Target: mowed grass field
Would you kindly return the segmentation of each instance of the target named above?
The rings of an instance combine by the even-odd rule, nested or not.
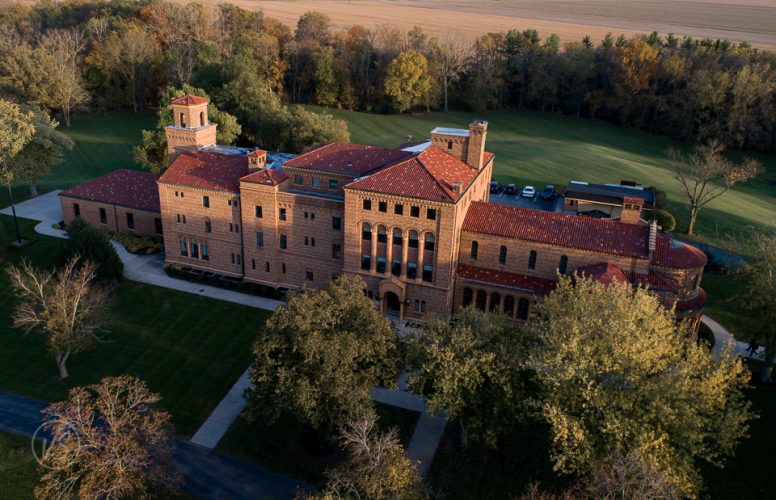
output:
[[[427,34],[441,38],[451,36],[472,40],[488,32],[535,29],[545,38],[554,33],[564,42],[579,41],[587,34],[597,43],[608,32],[629,36],[656,31],[662,34],[688,35],[696,38],[727,39],[737,42],[746,41],[758,47],[776,49],[776,5],[767,0],[655,0],[648,2],[636,0],[284,0],[230,0],[234,4],[249,10],[260,10],[294,29],[300,16],[311,10],[323,11],[330,17],[333,30],[340,30],[356,24],[372,29],[395,28],[405,32],[420,25]],[[221,0],[204,0],[205,4],[218,5]],[[185,4],[191,0],[174,0]]]
[[[509,110],[475,114],[459,112],[379,115],[336,110],[328,110],[336,117],[347,121],[352,142],[393,147],[404,142],[428,138],[431,130],[437,126],[465,128],[472,119],[481,118],[489,122],[486,150],[495,153],[494,178],[503,183],[530,184],[539,189],[548,183],[564,188],[570,180],[597,182],[618,182],[625,179],[665,190],[668,194],[668,208],[677,218],[679,231],[685,229],[690,214],[678,186],[672,176],[665,153],[669,146],[687,147],[663,138],[605,123],[538,112]],[[776,227],[776,157],[757,155],[768,171],[754,182],[739,185],[703,209],[697,227],[697,240],[725,248],[737,247],[742,234],[749,232],[751,227],[762,229]]]

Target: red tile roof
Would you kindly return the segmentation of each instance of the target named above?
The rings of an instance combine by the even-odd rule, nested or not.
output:
[[[361,145],[340,143],[332,143],[314,147],[284,163],[284,167],[302,168],[358,176],[374,171],[398,160],[410,157],[413,153],[399,150]]]
[[[249,173],[247,160],[243,156],[197,151],[195,152],[186,152],[179,155],[162,175],[159,182],[235,193],[239,192],[239,180]]]
[[[578,268],[576,271],[579,276],[584,276],[606,285],[616,282],[622,284],[630,284],[630,281],[623,272],[623,271],[613,264],[606,262],[595,264]]]
[[[656,242],[656,246],[652,262],[656,266],[661,267],[681,269],[700,268],[705,266],[707,261],[706,255],[700,250],[690,245],[678,241],[666,235],[658,235]]]
[[[156,174],[124,169],[119,169],[102,176],[62,191],[59,196],[71,197],[156,212],[160,212],[160,206]]]
[[[498,285],[513,288],[531,291],[537,294],[547,294],[555,288],[556,282],[552,280],[513,273],[467,265],[459,264],[456,270],[456,277],[462,279]]]
[[[171,101],[172,104],[177,105],[191,105],[204,104],[208,103],[208,99],[203,97],[188,94],[181,97],[175,99]]]
[[[347,188],[386,194],[424,199],[433,201],[452,202],[456,201],[460,196],[452,190],[452,183],[456,181],[462,182],[461,192],[465,191],[478,174],[478,170],[434,146],[430,146],[423,151],[414,155],[406,160],[400,161],[364,178],[348,184]]]
[[[699,309],[703,307],[706,303],[707,299],[707,294],[703,289],[699,287],[694,295],[686,299],[676,301],[675,305],[676,311],[687,311],[693,309]]]
[[[601,219],[529,209],[483,202],[472,202],[464,221],[462,229],[469,232],[486,234],[602,253],[645,259],[649,258],[648,244],[649,226],[641,224],[630,224],[608,219]]]
[[[269,169],[261,169],[245,176],[240,179],[241,182],[247,182],[274,186],[289,178],[287,175],[280,171]]]
[[[680,287],[678,283],[672,279],[662,274],[651,271],[647,274],[631,272],[627,273],[628,277],[633,284],[639,286],[644,286],[659,291],[663,291],[674,292],[678,291]]]

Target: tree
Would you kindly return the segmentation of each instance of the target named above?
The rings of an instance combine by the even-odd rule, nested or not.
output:
[[[50,404],[43,412],[48,419],[44,427],[52,436],[51,445],[47,447],[41,461],[46,469],[35,492],[37,496],[51,498],[124,498],[141,497],[154,491],[174,490],[178,482],[178,476],[170,470],[173,448],[170,415],[156,407],[161,397],[150,391],[144,383],[135,377],[123,375],[101,379],[100,383],[71,389],[66,401]]]
[[[553,431],[552,456],[556,470],[586,474],[612,453],[635,454],[641,462],[654,464],[683,496],[692,496],[700,488],[700,476],[696,468],[701,461],[720,466],[746,433],[747,423],[752,417],[749,404],[742,395],[750,376],[741,363],[715,360],[706,347],[685,336],[676,324],[673,312],[662,306],[658,298],[644,289],[617,284],[605,285],[585,278],[561,276],[556,289],[537,305],[530,328],[536,341],[529,360],[543,388],[539,409]]]
[[[210,99],[204,90],[187,85],[179,89],[175,88],[168,88],[161,97],[160,108],[157,114],[157,128],[151,131],[143,130],[141,145],[133,148],[133,158],[135,162],[142,165],[151,171],[157,173],[163,172],[169,165],[166,135],[163,129],[173,123],[173,115],[171,101],[187,94],[191,94]],[[208,120],[217,125],[216,141],[220,144],[233,144],[242,130],[235,117],[227,112],[219,110],[212,102],[208,104]]]
[[[21,236],[16,215],[12,186],[14,178],[14,173],[11,167],[12,160],[17,156],[33,137],[35,133],[34,118],[30,111],[24,111],[17,105],[6,100],[0,99],[0,166],[2,175],[7,187],[12,209],[17,241],[21,242]]]
[[[331,499],[356,498],[372,498],[377,499],[400,498],[410,500],[420,500],[430,497],[414,465],[406,456],[398,437],[397,428],[392,428],[388,433],[380,433],[377,424],[377,417],[373,410],[354,417],[342,426],[339,433],[340,443],[347,453],[344,463],[327,473],[329,479],[325,490],[312,498]]]
[[[745,288],[743,293],[737,297],[739,306],[750,313],[756,320],[757,330],[752,333],[754,337],[765,345],[767,358],[769,358],[764,379],[770,380],[773,367],[776,362],[776,333],[773,328],[776,323],[776,232],[756,234],[753,239],[754,256],[750,261],[743,265],[740,271],[745,279]]]
[[[447,37],[443,42],[433,40],[431,44],[431,53],[430,57],[436,74],[441,81],[444,99],[444,112],[448,113],[448,95],[450,86],[458,80],[468,64],[471,56],[471,49],[467,46],[459,39],[455,39],[451,37]]]
[[[78,218],[68,224],[66,231],[68,238],[63,243],[60,255],[60,260],[62,264],[79,257],[81,262],[88,261],[95,263],[95,278],[99,281],[108,283],[121,280],[123,272],[123,264],[116,251],[106,234],[95,228],[82,219]]]
[[[331,106],[335,104],[337,100],[338,91],[335,73],[335,53],[333,47],[321,47],[315,52],[314,56],[315,72],[314,70],[315,90],[315,102],[322,106]]]
[[[28,332],[36,331],[45,337],[47,348],[55,358],[61,380],[69,376],[66,363],[70,355],[89,349],[102,339],[105,332],[100,324],[101,314],[105,309],[112,288],[95,283],[95,264],[87,262],[78,267],[79,262],[78,258],[72,258],[58,271],[45,271],[33,268],[29,262],[23,261],[21,267],[11,265],[7,271],[11,279],[11,285],[17,295],[18,300],[13,316],[14,326]]]
[[[273,422],[284,415],[294,416],[329,435],[340,422],[371,407],[370,388],[379,385],[393,385],[400,368],[397,339],[389,320],[383,317],[363,292],[364,282],[358,277],[342,276],[319,290],[304,290],[291,295],[286,305],[280,306],[267,322],[253,349],[254,361],[249,374],[253,385],[247,392],[250,415],[261,415]]]
[[[412,51],[406,51],[401,53],[388,64],[384,86],[386,95],[391,99],[393,108],[399,113],[422,104],[429,106],[429,102],[431,90],[431,79],[429,75],[427,58],[420,53]]]
[[[52,108],[59,109],[62,113],[66,126],[70,127],[71,112],[73,108],[87,101],[89,96],[84,84],[81,73],[81,55],[86,45],[86,40],[81,31],[77,29],[70,30],[53,30],[48,32],[41,41],[41,47],[48,53],[53,64],[46,69],[50,72],[52,82],[51,91],[45,104]]]
[[[288,151],[300,152],[314,145],[324,144],[332,142],[349,142],[350,138],[346,122],[340,119],[336,119],[329,113],[315,113],[295,105],[290,108],[289,118],[285,130],[285,136],[281,144],[281,148]]]
[[[31,198],[38,195],[36,187],[38,180],[43,176],[50,172],[51,168],[62,162],[64,149],[72,149],[74,143],[70,138],[56,130],[59,124],[49,116],[47,112],[37,107],[30,107],[33,114],[33,124],[35,132],[31,139],[11,161],[10,166],[14,177],[25,181],[29,184]]]
[[[408,346],[408,358],[411,368],[409,383],[412,389],[427,396],[429,409],[434,412],[444,410],[451,419],[458,419],[461,428],[462,444],[466,446],[469,430],[475,439],[495,447],[498,435],[513,428],[524,409],[526,378],[527,344],[524,337],[503,315],[484,312],[468,306],[460,312],[457,322],[453,324],[442,318],[433,319],[421,328],[418,336],[411,339]]]
[[[756,160],[750,157],[745,159],[739,164],[735,164],[721,154],[726,147],[718,141],[713,139],[703,145],[698,145],[691,154],[683,154],[672,148],[667,152],[675,178],[678,182],[682,192],[690,204],[690,219],[687,230],[688,235],[695,235],[695,226],[699,212],[706,205],[726,192],[739,182],[745,182],[756,177],[761,172],[761,164]]]

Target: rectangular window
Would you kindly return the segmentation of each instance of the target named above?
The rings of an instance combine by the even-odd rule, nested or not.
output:
[[[127,226],[130,230],[135,228],[134,222],[134,218],[133,213],[126,213],[126,218]]]
[[[312,186],[315,187],[320,187],[321,183],[321,181],[320,177],[318,177],[314,176],[312,179]]]
[[[240,232],[239,224],[235,224],[235,232],[238,233]]]
[[[157,234],[163,234],[162,218],[155,218],[155,230]]]
[[[235,254],[233,253],[231,253],[231,263],[234,264],[235,264]]]
[[[180,214],[176,214],[178,224],[179,223],[181,223],[181,216]]]
[[[394,205],[394,214],[399,215],[403,215],[403,204],[398,204],[398,203]]]
[[[258,218],[262,218],[263,216],[263,211],[262,206],[256,205],[255,208],[255,217]]]
[[[182,216],[182,221],[185,225],[186,223],[186,218],[185,214],[183,215]]]
[[[209,196],[203,196],[202,202],[203,206],[203,207],[208,208],[210,207],[210,203]]]
[[[106,224],[107,222],[107,214],[105,208],[100,208],[99,211],[100,219],[100,223],[102,224]]]
[[[411,206],[410,215],[412,217],[418,218],[419,216],[420,211],[420,207],[416,206]]]
[[[371,210],[371,200],[369,199],[363,199],[363,201],[362,206],[364,210]]]
[[[192,242],[190,245],[191,255],[192,258],[199,258],[199,251],[198,246],[196,242]]]
[[[203,260],[208,261],[209,259],[208,246],[206,242],[202,242],[201,247],[201,255]]]
[[[80,217],[80,206],[78,203],[74,203],[73,205],[74,215],[76,217]]]
[[[428,208],[427,211],[426,217],[430,220],[435,220],[436,218],[436,209],[430,208]]]
[[[286,249],[287,247],[287,238],[285,234],[281,234],[280,236],[279,243],[280,249]]]
[[[256,266],[255,259],[251,259],[251,268],[255,270]]]
[[[414,302],[414,311],[416,312],[420,312],[420,301],[416,299]]]
[[[240,254],[236,254],[236,256],[237,264],[241,264],[242,263],[241,260],[241,256]]]
[[[378,204],[378,210],[381,212],[387,212],[387,202],[383,201],[379,201]]]
[[[284,221],[286,220],[286,208],[280,208],[279,211],[279,220]]]
[[[361,265],[361,269],[367,271],[371,270],[371,256],[369,255],[362,255]]]
[[[234,230],[234,228],[233,223],[229,223],[229,232],[233,232]]]
[[[342,258],[342,248],[340,244],[332,244],[332,258],[338,260]]]
[[[401,261],[399,260],[393,260],[392,263],[391,270],[392,274],[396,276],[400,276],[401,272]]]
[[[258,247],[262,247],[264,246],[264,242],[263,233],[262,231],[258,231],[256,234],[256,242]]]
[[[303,183],[303,177],[300,175],[295,175],[294,180],[295,184],[298,185],[302,185]]]
[[[329,182],[329,189],[335,190],[338,189],[338,180],[334,179],[330,179]]]
[[[270,263],[271,262],[267,261],[265,263],[265,272],[269,273],[270,271]]]
[[[377,239],[378,243],[387,243],[387,235],[384,228],[379,228],[378,231]]]
[[[422,280],[426,282],[432,282],[433,272],[433,267],[424,265],[423,267]]]
[[[377,258],[377,262],[376,269],[378,273],[385,273],[386,269],[386,259],[384,258]]]
[[[407,266],[407,278],[410,279],[416,279],[417,277],[417,263],[409,263]]]
[[[206,233],[210,233],[212,232],[212,228],[211,223],[208,219],[204,223],[205,231]]]
[[[342,221],[341,217],[332,217],[332,229],[337,230],[341,230],[342,225]]]
[[[306,272],[306,280],[311,282],[314,281],[314,276],[312,271],[308,270]]]
[[[183,256],[188,256],[188,248],[187,243],[185,240],[181,240],[180,242],[181,254]]]
[[[281,269],[282,274],[286,274],[286,265],[287,264],[283,263],[282,262]]]

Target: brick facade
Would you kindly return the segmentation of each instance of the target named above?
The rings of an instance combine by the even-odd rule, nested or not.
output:
[[[113,232],[119,232],[144,236],[158,236],[162,234],[161,216],[160,212],[154,212],[131,207],[124,207],[113,204],[93,201],[67,196],[60,196],[60,203],[63,215],[63,220],[66,225],[73,221],[77,216],[97,228]]]

